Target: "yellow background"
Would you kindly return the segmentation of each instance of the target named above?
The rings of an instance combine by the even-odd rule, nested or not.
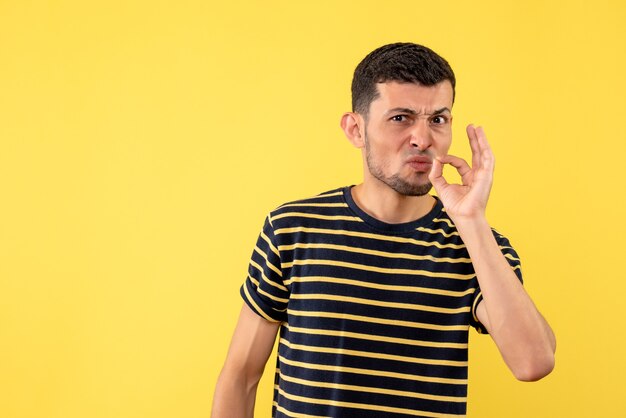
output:
[[[463,129],[470,122],[484,125],[497,158],[496,180],[489,207],[489,221],[510,238],[521,255],[527,288],[558,336],[557,367],[546,380],[529,385],[514,381],[489,338],[472,333],[468,417],[626,417],[625,357],[624,186],[626,67],[626,6],[620,1],[501,2],[264,1],[250,2],[176,1],[0,1],[0,416],[4,418],[63,418],[208,417],[215,384],[241,304],[238,293],[256,237],[267,212],[283,202],[361,181],[360,154],[348,144],[338,126],[339,116],[350,107],[349,85],[354,67],[371,50],[387,42],[412,41],[428,45],[450,61],[458,77],[453,153],[470,155]],[[257,417],[269,416],[274,358],[259,389]]]

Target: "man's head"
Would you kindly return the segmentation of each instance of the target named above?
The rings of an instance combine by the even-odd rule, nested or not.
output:
[[[352,84],[353,100],[353,111],[344,114],[341,123],[342,128],[353,145],[362,150],[364,166],[364,182],[381,186],[385,185],[402,195],[419,196],[426,194],[432,186],[428,179],[434,158],[446,155],[451,143],[451,111],[454,98],[455,77],[453,71],[445,60],[426,47],[407,43],[385,45],[373,51],[357,66]]]
[[[401,83],[416,83],[427,87],[435,85],[445,80],[450,81],[453,91],[453,99],[454,101],[455,76],[453,71],[446,60],[427,47],[412,43],[393,43],[378,48],[367,55],[359,64],[355,70],[352,83],[352,111],[360,114],[367,120],[370,103],[380,95],[376,84],[394,81]]]

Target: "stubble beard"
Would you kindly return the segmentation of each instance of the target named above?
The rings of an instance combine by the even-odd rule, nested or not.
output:
[[[428,194],[432,187],[432,183],[429,181],[419,184],[411,183],[400,177],[398,173],[386,177],[380,166],[379,166],[374,162],[366,131],[365,137],[366,163],[370,172],[374,177],[388,186],[401,195],[410,196],[422,196]]]

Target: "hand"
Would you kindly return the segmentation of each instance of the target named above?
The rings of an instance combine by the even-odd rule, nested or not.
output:
[[[487,203],[493,181],[493,176],[495,161],[493,154],[486,139],[483,129],[469,124],[466,129],[472,153],[472,167],[464,160],[458,157],[450,155],[435,158],[429,178],[448,213],[453,220],[469,218],[484,217]],[[443,176],[443,164],[449,164],[456,168],[462,180],[462,184],[449,184]]]

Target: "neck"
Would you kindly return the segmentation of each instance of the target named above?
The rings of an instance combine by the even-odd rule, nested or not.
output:
[[[402,195],[381,182],[372,183],[364,182],[352,188],[351,192],[354,200],[361,209],[372,217],[389,224],[396,224],[410,222],[418,219],[426,215],[433,207],[435,203],[435,199],[429,194],[421,196],[408,196]]]

